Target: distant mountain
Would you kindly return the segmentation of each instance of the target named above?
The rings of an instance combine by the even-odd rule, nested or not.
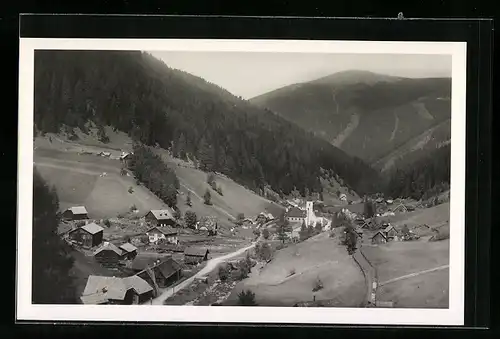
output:
[[[449,141],[451,133],[447,122],[451,117],[451,78],[427,78],[419,79],[395,77],[364,71],[353,70],[337,73],[309,82],[287,86],[251,99],[252,103],[269,109],[321,137],[349,154],[360,158],[380,169],[388,169],[395,161],[415,149],[433,149]]]
[[[125,132],[135,140],[148,145],[158,145],[165,149],[170,149],[176,157],[193,160],[204,170],[224,173],[235,181],[260,193],[268,186],[274,191],[286,195],[297,189],[302,194],[323,192],[321,180],[326,177],[341,178],[345,186],[361,194],[374,189],[378,181],[378,173],[361,160],[352,156],[265,108],[261,108],[237,97],[219,87],[191,74],[170,68],[147,53],[116,51],[36,51],[35,56],[35,128],[42,132],[59,132],[62,128],[72,137],[78,137],[72,132],[75,126],[85,132],[87,122],[92,121],[98,128],[99,139],[104,142],[109,140],[103,126],[112,126],[117,130]]]

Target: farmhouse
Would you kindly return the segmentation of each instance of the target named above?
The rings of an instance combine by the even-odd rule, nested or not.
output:
[[[201,218],[197,224],[196,228],[199,230],[208,231],[208,235],[216,235],[218,231],[218,221],[216,217],[210,216],[205,216]]]
[[[180,263],[179,263],[169,256],[165,259],[159,260],[153,265],[146,268],[142,271],[136,274],[140,277],[147,281],[149,284],[154,285],[156,284],[159,288],[163,288],[167,287],[171,285],[180,279],[182,275],[182,267]],[[155,279],[155,282],[153,282],[151,276],[151,272]]]
[[[387,242],[387,239],[384,233],[380,231],[378,231],[372,238],[372,244],[382,244]]]
[[[164,259],[165,255],[155,255],[155,256],[143,254],[139,254],[132,260],[130,268],[136,273],[140,272],[144,270],[149,267],[153,267],[154,266],[162,260]]]
[[[393,239],[398,236],[398,232],[392,225],[388,225],[384,230],[383,232],[385,233],[387,239]]]
[[[76,207],[71,207],[66,210],[62,213],[62,217],[65,219],[74,220],[79,220],[88,219],[88,213],[85,207],[83,206],[74,206]]]
[[[119,304],[123,305],[138,304],[145,302],[153,297],[153,288],[143,279],[137,276],[133,276],[125,278],[109,277],[90,275],[82,295],[80,298],[84,304]]]
[[[339,195],[339,199],[342,201],[347,201],[347,197],[346,194],[343,193]]]
[[[197,264],[208,259],[209,250],[205,248],[201,248],[189,247],[185,249],[184,254],[184,259],[185,263],[190,264]]]
[[[175,219],[173,216],[173,213],[169,210],[166,209],[162,210],[152,210],[148,212],[145,216],[145,221],[154,226],[169,226],[174,225],[176,224]]]
[[[120,244],[119,249],[122,250],[122,251],[124,259],[131,260],[133,260],[137,255],[137,248],[133,245],[130,243],[125,243],[121,245]]]
[[[115,245],[106,241],[103,245],[94,252],[94,256],[97,262],[101,263],[102,265],[111,266],[118,264],[118,262],[124,259],[124,251],[123,251]]]
[[[146,235],[148,236],[150,244],[151,243],[156,244],[161,240],[163,240],[169,243],[176,244],[178,243],[178,236],[177,238],[178,233],[177,230],[167,226],[168,227],[156,227],[156,226],[146,231]]]
[[[302,210],[297,207],[292,207],[287,211],[286,215],[286,219],[290,222],[301,222],[305,221],[306,217],[306,212]]]
[[[95,223],[91,223],[75,229],[69,232],[69,238],[77,243],[82,246],[90,248],[97,246],[102,243],[103,239],[103,228]]]

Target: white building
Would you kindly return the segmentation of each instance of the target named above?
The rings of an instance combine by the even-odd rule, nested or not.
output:
[[[329,221],[327,219],[320,216],[316,216],[316,215],[313,208],[313,202],[311,201],[307,201],[306,204],[306,213],[305,222],[307,226],[311,226],[310,225],[314,226],[318,223],[320,223],[322,227],[326,225]]]

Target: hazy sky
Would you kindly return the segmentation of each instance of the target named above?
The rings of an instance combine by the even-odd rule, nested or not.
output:
[[[451,77],[451,55],[355,54],[326,54],[242,52],[203,52],[149,51],[152,55],[162,60],[170,67],[183,70],[220,86],[234,94],[247,99],[287,85],[309,81],[341,71],[350,70],[365,70],[382,74],[406,77]]]

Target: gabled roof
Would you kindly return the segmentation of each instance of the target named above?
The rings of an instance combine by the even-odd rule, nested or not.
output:
[[[180,270],[181,270],[182,266],[176,261],[173,258],[169,257],[155,266],[158,268],[165,278],[168,278]]]
[[[73,206],[75,207],[71,207],[67,209],[73,213],[71,214],[78,215],[86,214],[88,213],[85,207],[83,206]]]
[[[159,255],[155,257],[156,256],[152,256],[139,254],[133,259],[131,266],[132,269],[136,271],[141,271],[147,268],[148,267],[153,267],[156,263],[157,261],[162,259],[164,257]]]
[[[119,248],[124,251],[129,253],[137,250],[137,247],[129,243],[125,243],[121,245],[120,244]]]
[[[94,252],[94,256],[101,252],[105,250],[110,250],[116,253],[120,256],[123,255],[123,251],[115,245],[111,243],[107,242],[109,243],[105,243]]]
[[[90,223],[80,227],[80,228],[91,234],[96,234],[104,230],[102,227],[94,223]]]
[[[384,233],[385,231],[386,233],[390,231],[391,229],[395,229],[394,230],[396,229],[391,225],[389,225],[384,229]]]
[[[152,213],[156,220],[160,221],[161,220],[165,220],[174,219],[173,215],[171,211],[167,209],[162,209],[164,210],[152,210],[147,214]]]
[[[202,257],[206,255],[209,251],[208,249],[204,248],[189,247],[185,249],[184,254],[185,255],[196,256],[200,256]]]
[[[153,288],[143,279],[136,275],[128,277],[124,278],[123,277],[123,281],[127,289],[127,290],[132,288],[133,289],[139,294],[143,294],[148,292],[153,291]]]
[[[81,299],[84,304],[95,304],[104,303],[110,300],[123,300],[125,297],[127,291],[127,287],[121,278],[89,275],[85,288],[82,294]]]
[[[288,217],[301,218],[305,217],[305,211],[302,210],[296,207],[293,207],[289,209],[286,216]]]
[[[379,231],[373,235],[372,238],[372,239],[376,237],[377,235],[381,235],[384,239],[387,239],[384,233],[380,231]]]
[[[146,233],[150,233],[155,230],[167,236],[176,234],[175,235],[179,232],[175,229],[167,226],[165,227],[161,227],[155,226],[146,231]]]

